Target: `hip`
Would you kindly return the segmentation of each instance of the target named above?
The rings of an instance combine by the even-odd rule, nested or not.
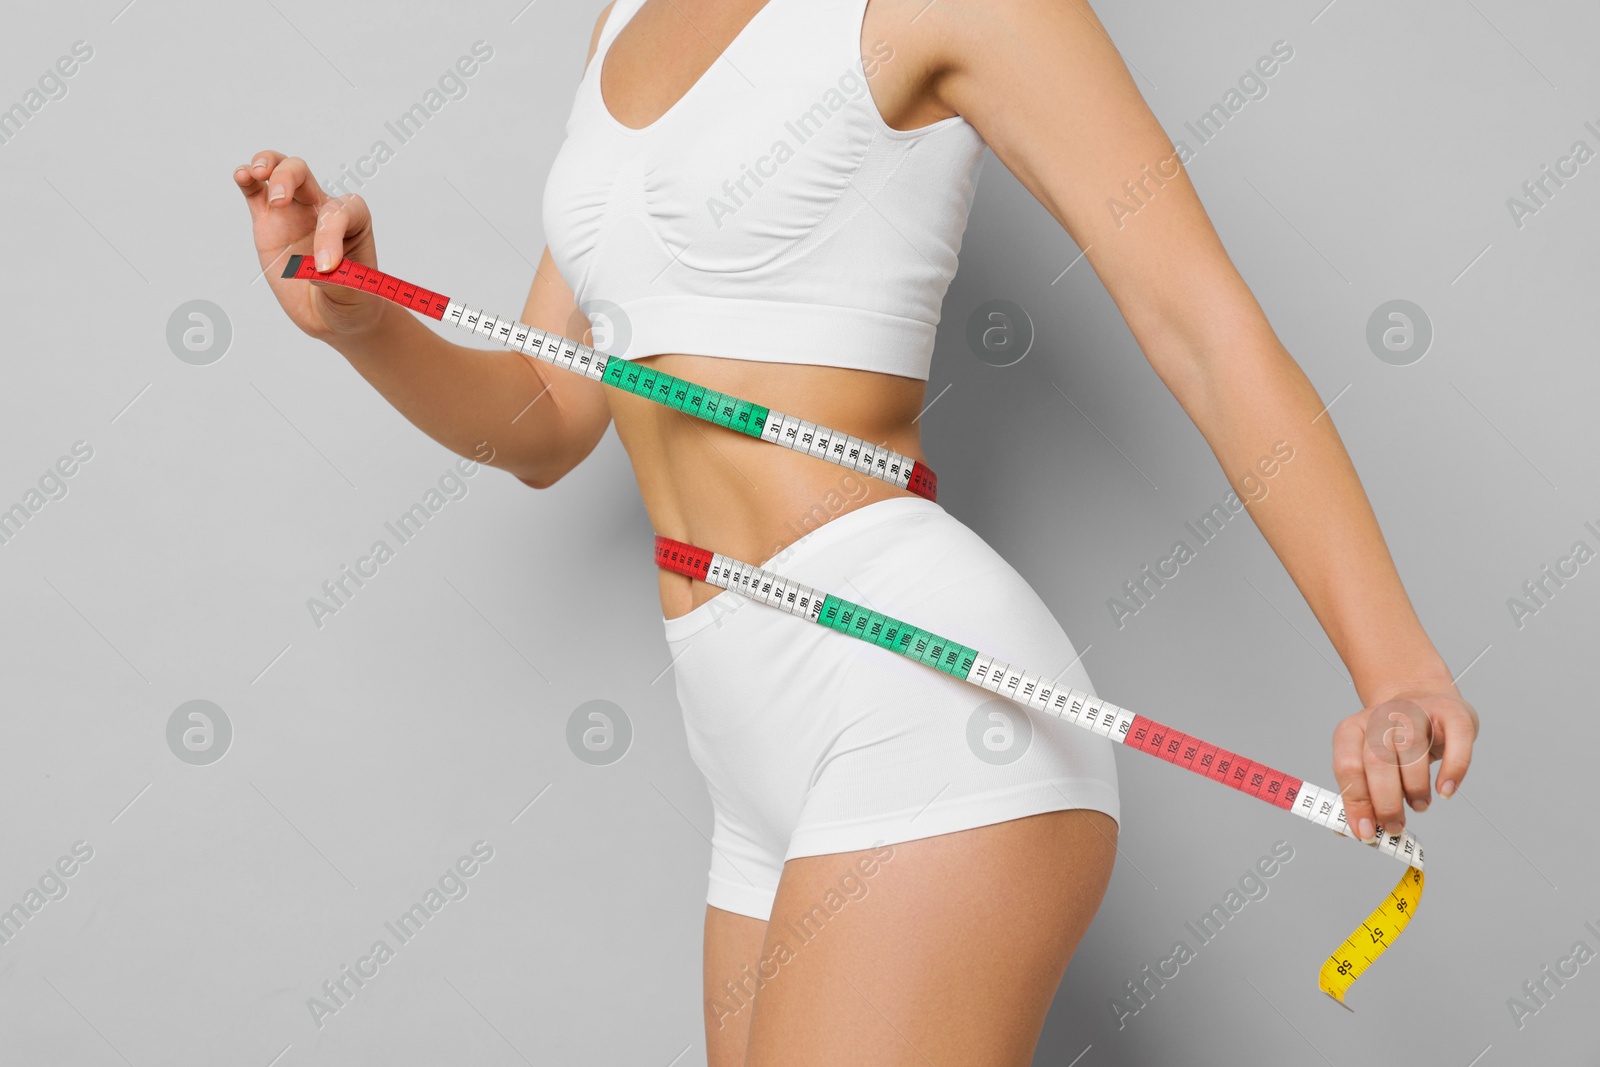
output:
[[[692,740],[714,745],[718,735],[766,732],[776,745],[837,735],[895,703],[894,715],[908,713],[936,723],[999,699],[992,693],[923,664],[757,602],[732,590],[724,590],[683,615],[662,620],[675,672],[679,699]],[[937,503],[916,495],[876,501],[840,515],[762,560],[746,561],[1044,675],[1056,685],[1095,693],[1071,639],[1028,581],[979,535]],[[1081,737],[1082,743],[1103,741],[1040,713],[1032,713],[1042,729]]]

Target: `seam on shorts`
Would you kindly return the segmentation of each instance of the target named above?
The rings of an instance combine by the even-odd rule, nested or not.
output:
[[[775,898],[777,886],[776,880],[771,888],[739,884],[719,876],[713,871],[708,874],[707,903],[722,910],[766,921],[770,915]]]

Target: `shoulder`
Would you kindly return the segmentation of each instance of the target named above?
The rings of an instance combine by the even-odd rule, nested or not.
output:
[[[918,70],[918,80],[930,83],[941,102],[959,111],[955,98],[970,95],[981,84],[991,93],[1001,87],[1011,88],[1020,65],[1068,62],[1082,58],[1087,53],[1116,50],[1087,0],[890,0],[869,0],[863,26],[863,49],[869,51],[878,39],[887,40],[898,56],[910,57]],[[961,82],[966,93],[955,87]]]
[[[1044,51],[1069,52],[1080,46],[1103,47],[1110,44],[1110,38],[1087,0],[940,0],[931,4],[924,0],[871,0],[872,7],[883,7],[884,25],[901,27],[906,39],[932,70],[943,72],[969,72],[975,69],[1006,64],[1009,57]]]

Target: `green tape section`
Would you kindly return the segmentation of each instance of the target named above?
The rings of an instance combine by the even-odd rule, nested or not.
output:
[[[702,385],[642,366],[622,357],[596,352],[594,359],[604,361],[598,379],[601,383],[753,437],[762,437],[771,413],[771,408],[710,389]],[[576,370],[582,365],[575,361],[573,366]]]
[[[680,379],[676,379],[670,396],[664,401],[666,405],[680,411],[684,410],[692,389],[692,384]]]
[[[618,384],[618,388],[625,392],[636,395],[642,375],[640,368],[631,364],[627,364]]]
[[[733,407],[728,427],[742,433],[748,425],[754,405],[747,401],[740,400]]]
[[[829,628],[901,655],[963,680],[969,676],[979,654],[976,649],[963,645],[850,601],[828,594],[822,601],[817,622]]]
[[[679,379],[669,374],[660,373],[655,377],[654,389],[649,396],[650,399],[665,406],[670,406],[673,389],[679,385]]]
[[[865,608],[858,610],[851,623],[851,635],[870,643],[870,630],[873,618],[877,613]]]
[[[749,402],[748,407],[748,418],[744,425],[737,427],[745,433],[753,437],[762,437],[771,410],[767,407]]]
[[[897,638],[906,628],[903,622],[892,617],[884,616],[880,631],[877,635],[875,643],[881,647],[891,651],[897,651]]]
[[[911,628],[901,620],[891,618],[887,623],[883,637],[882,646],[897,653],[904,654],[903,650],[910,637]]]
[[[704,391],[699,412],[694,413],[699,417],[707,421],[715,422],[715,415],[724,397],[722,393],[708,388]]]
[[[977,656],[977,650],[957,643],[952,643],[946,647],[944,659],[940,668],[953,676],[964,679],[971,669]]]

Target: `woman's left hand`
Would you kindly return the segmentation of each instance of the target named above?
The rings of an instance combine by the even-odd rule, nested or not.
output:
[[[1333,770],[1344,800],[1348,824],[1362,841],[1371,841],[1378,826],[1396,835],[1405,829],[1404,800],[1417,812],[1427,809],[1430,801],[1430,763],[1442,759],[1437,780],[1439,795],[1449,797],[1458,789],[1468,768],[1479,727],[1479,715],[1452,684],[1424,687],[1398,687],[1378,692],[1369,706],[1339,722],[1333,736]]]

